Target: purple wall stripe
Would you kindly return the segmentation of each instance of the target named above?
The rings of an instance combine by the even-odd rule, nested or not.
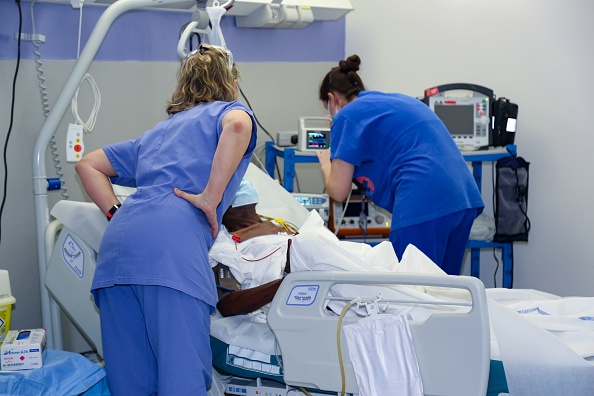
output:
[[[302,29],[272,29],[236,28],[234,17],[224,17],[221,26],[227,45],[233,53],[237,62],[332,62],[344,58],[345,38],[345,20],[316,22]],[[148,10],[135,10],[121,15],[112,25],[94,61],[177,61],[176,47],[181,27],[190,20],[190,13]],[[43,60],[76,60],[80,10],[72,8],[69,4],[35,3],[34,10],[36,32],[45,36],[46,42],[39,47]],[[8,60],[17,58],[17,42],[14,37],[19,25],[19,10],[14,0],[0,0],[0,59]],[[106,7],[88,6],[83,9],[83,18],[81,42],[81,51],[94,26]],[[32,33],[30,2],[21,2],[23,33]],[[21,59],[34,59],[33,45],[29,42],[21,42]]]

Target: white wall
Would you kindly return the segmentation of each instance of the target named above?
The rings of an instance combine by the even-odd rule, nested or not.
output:
[[[520,106],[516,142],[519,155],[531,162],[528,211],[532,225],[528,243],[515,243],[514,248],[515,258],[514,287],[538,289],[562,295],[594,296],[594,245],[591,241],[593,233],[594,211],[591,198],[594,194],[594,183],[589,171],[594,168],[591,110],[591,94],[594,90],[594,53],[591,40],[594,35],[594,2],[583,0],[567,2],[552,0],[497,1],[453,0],[352,0],[355,10],[347,16],[346,39],[346,56],[355,53],[362,58],[361,76],[369,89],[400,92],[419,97],[426,88],[447,83],[468,82],[490,87],[498,97],[507,97]],[[487,286],[492,286],[495,262],[491,251],[482,251],[481,278]],[[491,188],[484,188],[485,202],[491,215]],[[490,184],[491,166],[484,166],[484,186]]]

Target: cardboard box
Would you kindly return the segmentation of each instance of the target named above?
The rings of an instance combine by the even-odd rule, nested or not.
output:
[[[10,330],[7,335],[0,349],[1,361],[1,370],[6,371],[40,368],[43,366],[43,353],[45,349],[46,337],[46,331],[43,329],[33,329],[29,330]]]

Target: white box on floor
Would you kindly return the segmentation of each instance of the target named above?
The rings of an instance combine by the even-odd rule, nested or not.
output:
[[[30,330],[10,330],[6,336],[1,347],[1,369],[4,371],[11,371],[25,369],[41,368],[43,365],[43,353],[45,349],[46,337],[46,331],[43,329],[32,329]]]

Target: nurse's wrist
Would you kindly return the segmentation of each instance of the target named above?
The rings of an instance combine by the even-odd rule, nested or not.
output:
[[[108,221],[110,221],[117,211],[121,206],[121,204],[115,204],[105,213]]]

